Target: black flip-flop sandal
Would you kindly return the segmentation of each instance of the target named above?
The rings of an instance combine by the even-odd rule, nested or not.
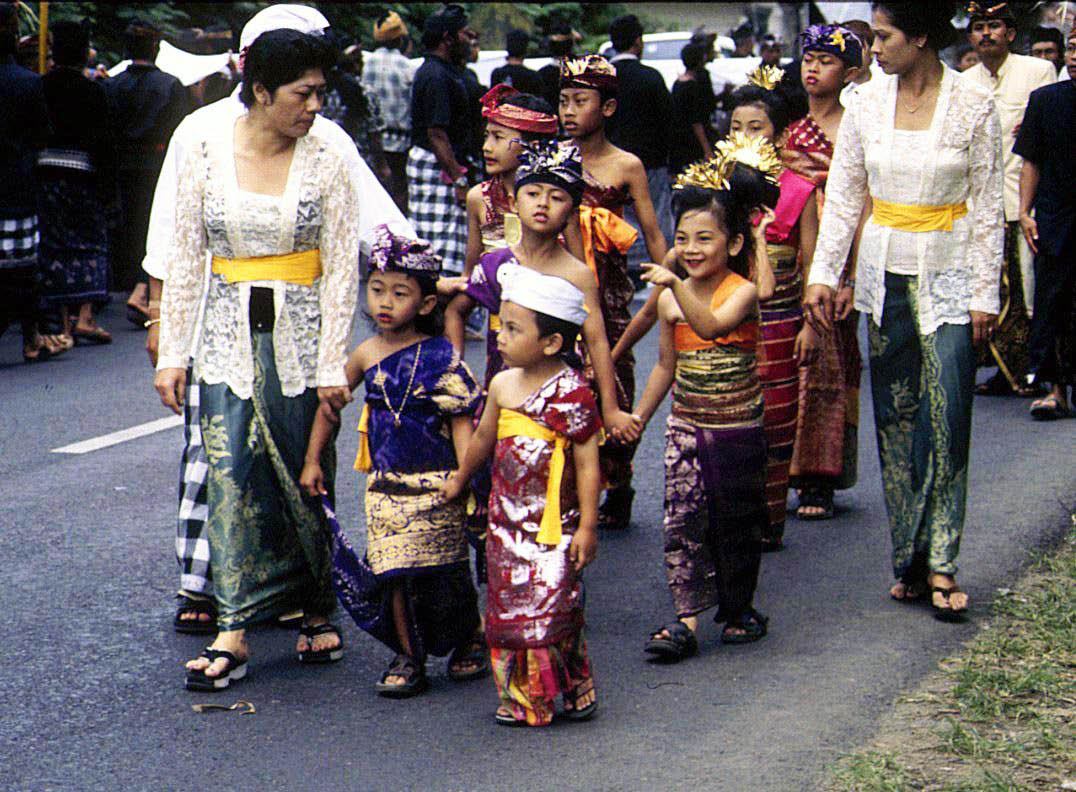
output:
[[[460,682],[483,678],[491,672],[490,657],[483,636],[474,638],[462,647],[457,647],[450,656],[447,669],[447,675],[451,680]],[[476,666],[472,671],[463,671],[453,670],[454,666],[463,664]]]
[[[173,622],[175,631],[179,633],[200,635],[213,634],[217,633],[217,619],[218,613],[215,603],[208,599],[196,599],[180,594],[177,597],[177,607]],[[210,616],[209,620],[202,620],[197,617],[203,614]],[[196,617],[184,619],[180,617],[192,614]]]
[[[344,651],[342,636],[338,628],[330,623],[325,623],[314,626],[306,625],[300,628],[299,634],[307,638],[309,649],[297,653],[299,661],[303,663],[326,663],[338,661],[343,657]],[[339,645],[333,649],[316,650],[312,649],[315,636],[331,633],[336,635],[340,641]]]
[[[424,663],[420,665],[412,658],[406,655],[400,654],[395,657],[386,671],[382,674],[381,679],[375,686],[376,692],[380,695],[391,698],[408,698],[419,694],[425,691],[429,684],[424,667]],[[386,679],[391,676],[397,676],[404,679],[403,684],[387,684]]]
[[[511,728],[516,727],[523,727],[528,725],[526,719],[521,719],[517,718],[513,715],[507,714],[497,710],[494,714],[494,720],[499,725]]]
[[[219,650],[207,647],[203,652],[201,656],[207,659],[211,664],[218,659],[224,658],[228,664],[223,673],[215,677],[210,677],[205,674],[205,669],[199,670],[187,670],[185,686],[188,690],[215,692],[228,688],[232,682],[236,682],[246,677],[247,659],[240,660],[235,654],[226,650]]]
[[[954,586],[947,588],[932,586],[930,591],[931,597],[931,605],[936,619],[944,622],[955,623],[964,621],[967,611],[967,607],[958,610],[953,608],[950,599],[952,594],[957,593],[962,593],[960,589],[954,585]],[[941,594],[949,607],[942,607],[935,604],[932,597],[936,593]]]
[[[731,620],[726,623],[721,635],[721,642],[725,644],[742,644],[751,643],[759,640],[767,634],[768,618],[752,608],[747,608],[736,620]],[[742,634],[729,631],[736,629],[743,630]]]
[[[682,621],[677,620],[654,630],[643,651],[657,656],[665,660],[675,662],[691,656],[697,653],[698,647],[697,639],[694,632]],[[662,632],[668,633],[668,637],[661,637]]]
[[[809,487],[801,491],[796,516],[800,521],[815,521],[832,519],[834,513],[833,496],[832,490],[824,489],[817,487]],[[817,508],[823,511],[813,514],[803,513],[804,508]]]
[[[590,680],[591,687],[582,694],[577,694],[574,692],[564,694],[565,706],[563,717],[568,720],[578,722],[590,720],[596,714],[598,707],[598,701],[596,696],[590,704],[582,708],[577,708],[576,703],[580,695],[594,691],[593,682],[594,681]]]

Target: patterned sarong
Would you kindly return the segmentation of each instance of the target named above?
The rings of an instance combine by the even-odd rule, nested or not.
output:
[[[464,270],[467,236],[467,223],[465,209],[456,202],[454,187],[441,179],[442,169],[434,154],[416,145],[409,152],[406,172],[409,187],[408,202],[411,214],[410,218],[418,237],[430,242],[435,252],[442,257],[445,271],[458,274]]]

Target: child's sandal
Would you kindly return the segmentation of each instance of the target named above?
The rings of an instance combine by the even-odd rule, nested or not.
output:
[[[424,667],[424,663],[420,665],[412,658],[403,654],[395,656],[388,669],[382,675],[381,679],[375,686],[375,690],[380,695],[392,698],[405,698],[417,695],[425,691],[429,684]],[[404,682],[396,684],[387,684],[387,679],[394,676],[402,678]]]

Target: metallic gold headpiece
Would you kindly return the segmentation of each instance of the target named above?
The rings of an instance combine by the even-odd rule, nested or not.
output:
[[[747,75],[748,82],[769,91],[773,91],[781,81],[785,73],[784,70],[774,66],[761,65]]]
[[[687,187],[696,187],[709,190],[721,191],[730,189],[729,177],[735,165],[735,161],[728,159],[720,154],[716,154],[708,160],[701,160],[690,165],[676,178],[673,189],[683,189]]]
[[[608,91],[615,91],[617,87],[616,67],[603,57],[599,55],[590,55],[575,59],[566,59],[562,64],[560,76],[560,88],[575,87]]]
[[[749,137],[741,132],[733,132],[728,138],[715,144],[716,155],[731,163],[729,169],[729,173],[737,162],[760,171],[768,181],[776,185],[783,168],[776,150],[772,143],[760,136]]]

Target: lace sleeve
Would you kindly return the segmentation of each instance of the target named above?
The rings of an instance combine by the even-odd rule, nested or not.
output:
[[[966,260],[972,268],[970,309],[995,314],[999,311],[999,287],[1004,245],[1003,179],[1000,119],[992,100],[986,100],[974,124],[969,153],[970,163],[970,204],[971,236]]]
[[[347,378],[345,373],[346,347],[357,300],[359,255],[359,237],[358,232],[359,200],[357,186],[345,164],[340,158],[334,157],[334,168],[323,196],[324,206],[319,245],[323,272],[320,281],[321,326],[318,351],[317,382],[319,387],[347,386]]]
[[[192,337],[196,323],[204,281],[207,246],[203,220],[203,200],[205,185],[205,146],[187,155],[180,172],[175,205],[175,222],[169,254],[170,262],[162,293],[158,369],[187,367],[192,346]]]
[[[816,247],[809,273],[809,285],[821,284],[836,288],[845,264],[868,192],[867,176],[862,138],[858,122],[860,94],[853,94],[851,105],[844,114],[840,125],[825,192],[825,210],[822,215]]]

